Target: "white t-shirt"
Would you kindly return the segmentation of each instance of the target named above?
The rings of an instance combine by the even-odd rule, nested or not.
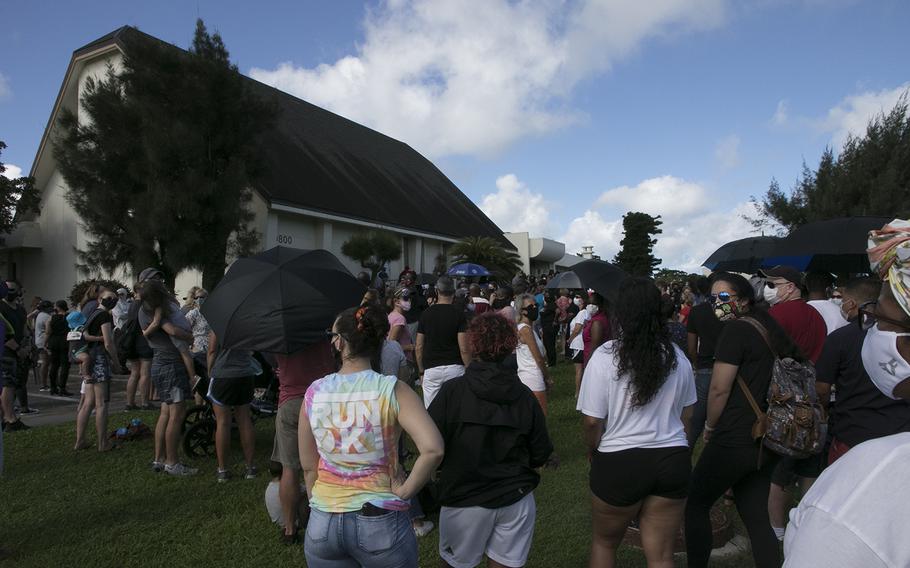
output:
[[[571,334],[577,325],[581,325],[583,329],[585,323],[590,316],[586,309],[581,309],[577,315],[572,320],[569,327],[569,333]],[[584,343],[582,335],[582,331],[580,331],[576,337],[571,341],[569,347],[574,350],[579,351],[584,351]]]
[[[865,568],[910,567],[910,540],[908,530],[910,517],[910,433],[901,433],[861,443],[823,471],[797,507],[790,512],[790,522],[784,535],[785,567]]]
[[[272,522],[282,527],[284,526],[284,516],[279,495],[279,481],[273,480],[267,485],[264,498],[267,511]],[[298,506],[298,512],[297,516],[298,522],[306,512],[307,506],[307,494],[305,485],[301,482],[300,487],[301,499]]]
[[[543,375],[532,354],[529,346],[520,341],[516,348],[516,355],[519,380],[534,392],[540,392],[546,390]],[[545,349],[541,339],[534,329],[523,323],[519,323],[517,327],[519,331],[523,328],[528,328],[536,342],[538,350],[541,354],[545,356]]]
[[[625,375],[618,378],[614,350],[618,342],[613,340],[605,343],[594,351],[585,369],[576,409],[588,416],[606,420],[605,429],[598,448],[599,452],[611,452],[637,448],[656,448],[688,446],[681,415],[685,407],[695,404],[697,398],[692,367],[684,353],[675,345],[677,364],[653,399],[646,406],[632,407],[629,377]]]
[[[848,322],[842,314],[840,307],[829,300],[811,300],[806,303],[817,310],[824,320],[827,328],[827,334],[831,334],[834,331],[848,324]]]

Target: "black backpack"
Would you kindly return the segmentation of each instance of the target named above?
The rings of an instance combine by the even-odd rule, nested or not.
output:
[[[118,354],[123,359],[134,352],[137,337],[140,332],[140,327],[138,322],[138,318],[129,318],[126,322],[120,329],[115,341]]]

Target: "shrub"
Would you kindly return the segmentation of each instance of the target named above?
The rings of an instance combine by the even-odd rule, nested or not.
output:
[[[88,279],[75,284],[70,292],[69,299],[70,304],[77,307],[82,300],[85,292],[92,283],[97,283],[113,291],[115,291],[121,288],[130,289],[128,286],[116,280],[104,279]]]

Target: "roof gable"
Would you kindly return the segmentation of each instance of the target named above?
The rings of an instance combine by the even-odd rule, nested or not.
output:
[[[262,136],[264,173],[254,186],[269,202],[455,238],[469,236],[492,236],[511,248],[498,227],[431,162],[406,144],[248,77],[243,76],[250,87],[262,97],[273,100],[280,111],[273,127]],[[172,49],[181,49],[129,26],[124,26],[76,50],[70,63],[67,79],[80,57],[114,45],[125,52],[128,41],[153,41]],[[53,124],[59,103],[60,97],[44,134],[46,139]],[[43,142],[36,164],[44,151],[50,151]]]

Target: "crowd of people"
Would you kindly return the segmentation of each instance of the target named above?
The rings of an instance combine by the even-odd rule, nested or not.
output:
[[[278,404],[266,502],[284,543],[301,542],[309,566],[417,566],[417,539],[435,529],[423,509],[438,504],[439,556],[443,566],[525,566],[533,540],[540,469],[560,465],[546,425],[552,369],[561,357],[574,366],[576,405],[590,464],[591,566],[615,566],[617,551],[630,525],[637,526],[649,567],[672,566],[675,543],[682,529],[689,567],[708,566],[713,546],[712,508],[721,497],[734,504],[745,528],[755,566],[910,566],[910,551],[900,538],[903,501],[888,494],[908,473],[910,422],[910,223],[897,220],[870,236],[872,275],[841,277],[776,265],[750,277],[721,271],[679,285],[627,277],[614,293],[546,288],[546,280],[519,277],[507,284],[458,282],[444,275],[431,284],[417,284],[417,274],[406,269],[393,284],[368,290],[360,304],[340,312],[323,339],[296,353],[271,357],[278,381]],[[29,410],[22,375],[24,348],[30,333],[48,390],[65,396],[71,362],[82,380],[74,449],[89,448],[88,422],[94,410],[98,451],[113,449],[106,432],[111,371],[128,363],[127,409],[147,408],[153,395],[160,403],[151,470],[179,477],[199,473],[179,460],[180,432],[196,374],[203,368],[216,419],[217,482],[229,481],[230,429],[236,423],[244,456],[244,478],[257,478],[250,406],[258,363],[252,352],[221,347],[200,309],[208,292],[194,287],[181,307],[156,268],[141,272],[133,292],[91,286],[77,309],[42,301],[28,314],[21,305],[21,285],[9,280],[0,291],[4,431],[27,429],[13,408],[17,398],[21,415]],[[823,408],[817,451],[785,456],[764,443],[769,405],[787,403],[780,391],[781,377],[795,369],[813,378],[807,404]]]

